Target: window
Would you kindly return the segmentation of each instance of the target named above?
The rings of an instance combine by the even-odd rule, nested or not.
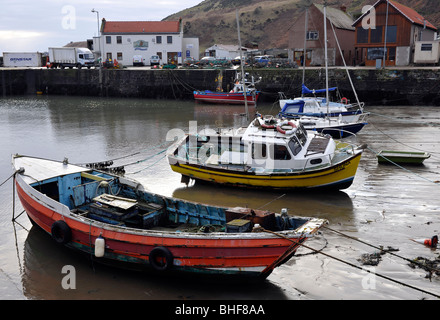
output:
[[[111,36],[106,36],[106,42],[107,44],[111,44]]]
[[[295,136],[293,137],[292,137],[288,144],[294,156],[296,156],[302,149],[302,147],[298,140],[297,140]]]
[[[428,43],[422,43],[421,46],[421,51],[432,51],[432,44]]]
[[[367,55],[367,59],[370,60],[383,59],[384,53],[384,48],[382,47],[378,48],[368,48]]]
[[[168,44],[172,44],[173,43],[172,38],[172,36],[167,36],[167,42]]]
[[[253,145],[252,143],[252,158],[255,159],[265,159],[267,158],[266,145],[264,144],[258,144],[254,143]]]
[[[108,60],[112,60],[112,53],[107,53],[106,56],[107,61]]]
[[[122,52],[117,52],[117,60],[121,61],[122,59],[123,61],[123,56]]]
[[[276,144],[272,147],[274,147],[274,160],[290,160],[291,158],[290,154],[288,151],[287,147],[284,145],[278,145]]]
[[[386,31],[387,36],[386,41],[389,43],[395,43],[397,40],[397,26],[387,26],[387,33]]]
[[[319,39],[319,35],[318,31],[307,31],[306,36],[306,40],[317,40]]]
[[[306,144],[308,138],[307,137],[307,132],[302,124],[301,123],[297,129],[296,134],[296,135],[301,145],[305,145],[305,142]]]
[[[362,27],[358,27],[357,30],[357,43],[367,43],[368,41],[368,30],[370,29],[365,29]]]
[[[376,26],[376,29],[371,29],[371,32],[370,43],[381,43],[382,41],[382,26]]]
[[[388,55],[388,59],[391,61],[394,61],[396,58],[396,47],[391,47],[386,49],[390,50],[389,51]]]
[[[118,44],[122,44],[122,36],[116,36],[117,45]]]
[[[156,36],[156,42],[157,44],[161,44],[162,42],[162,36]]]

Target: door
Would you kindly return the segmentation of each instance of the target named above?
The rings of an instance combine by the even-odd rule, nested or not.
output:
[[[167,63],[169,64],[173,64],[177,65],[178,63],[178,53],[176,52],[168,52],[167,55]]]

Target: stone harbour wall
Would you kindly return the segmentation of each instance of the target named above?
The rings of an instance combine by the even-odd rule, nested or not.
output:
[[[71,95],[163,99],[193,99],[193,90],[215,90],[221,87],[225,92],[230,90],[237,70],[229,69],[139,69],[132,68],[119,70],[97,69],[10,69],[2,68],[0,72],[0,93],[2,97],[40,93],[51,95]],[[350,68],[349,72],[360,101],[370,105],[440,105],[440,80],[438,68],[373,69],[369,68]],[[265,102],[276,102],[280,91],[288,97],[300,96],[303,73],[303,69],[245,69],[249,74],[261,79],[256,88],[262,92],[260,99]],[[356,100],[345,68],[330,68],[329,73],[329,87],[338,87],[341,94],[352,101]],[[325,89],[325,68],[307,68],[305,72],[305,84],[310,89]]]

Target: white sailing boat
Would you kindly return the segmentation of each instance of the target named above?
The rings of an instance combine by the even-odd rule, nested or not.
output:
[[[279,101],[281,110],[277,116],[288,119],[298,119],[304,126],[308,130],[313,130],[330,134],[336,138],[341,138],[358,132],[367,124],[366,119],[368,114],[363,111],[364,103],[359,101],[349,73],[347,72],[357,103],[351,103],[345,96],[336,102],[330,101],[329,95],[329,91],[336,91],[336,87],[329,88],[328,83],[328,58],[327,41],[325,41],[325,57],[326,89],[311,90],[305,86],[304,82],[305,66],[305,59],[303,65],[303,73],[302,96],[292,99],[287,99],[281,92]],[[324,39],[327,39],[327,27],[326,2],[323,7],[324,25]],[[341,51],[337,37],[332,23],[330,22],[337,43],[340,51]],[[325,93],[325,97],[316,96],[321,93]],[[342,52],[340,53],[346,67],[345,61]],[[306,13],[306,33],[307,31],[307,11]],[[306,94],[311,94],[313,97],[305,97]]]

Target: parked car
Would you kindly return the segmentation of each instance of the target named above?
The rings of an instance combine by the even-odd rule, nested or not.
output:
[[[214,62],[216,59],[215,57],[207,56],[208,57],[204,57],[200,60],[200,64],[201,62],[202,64]]]
[[[262,56],[256,56],[254,57],[254,61],[258,63],[265,63],[269,62],[269,56],[265,55],[260,55]]]
[[[134,56],[133,57],[133,66],[144,66],[144,60],[142,56],[140,55],[136,55]]]
[[[160,65],[160,57],[157,55],[153,55],[152,57],[151,55],[150,61],[150,65]]]
[[[231,63],[234,65],[240,65],[240,56],[239,56],[235,57],[235,58],[231,60]],[[245,58],[246,57],[242,56],[242,61],[245,62]]]

